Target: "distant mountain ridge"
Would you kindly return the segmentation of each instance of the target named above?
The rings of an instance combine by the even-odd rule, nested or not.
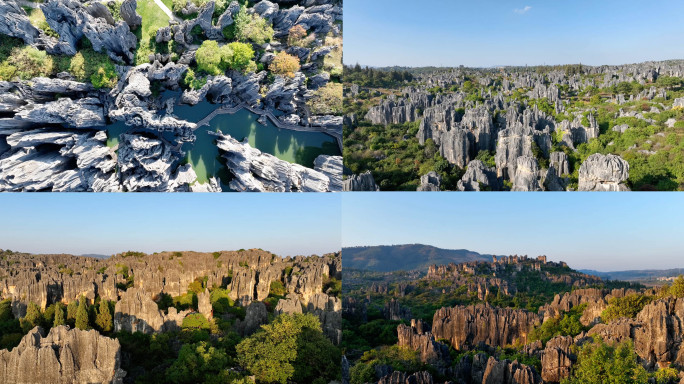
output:
[[[434,264],[441,265],[452,263],[461,263],[471,261],[490,261],[493,255],[483,254],[464,249],[444,249],[422,244],[405,244],[403,245],[393,245],[346,247],[342,249],[342,260],[344,268],[367,270],[379,272],[389,272],[401,270],[420,270],[426,272],[429,266]]]
[[[592,270],[579,270],[580,272],[597,276],[603,279],[630,281],[636,281],[653,280],[659,277],[675,277],[684,274],[684,268],[672,268],[674,269],[650,270],[636,270],[614,271],[605,272]]]

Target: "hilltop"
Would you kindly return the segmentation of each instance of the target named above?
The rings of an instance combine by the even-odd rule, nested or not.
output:
[[[345,268],[384,272],[403,270],[419,270],[425,272],[431,264],[440,264],[457,263],[480,260],[490,260],[491,256],[463,249],[454,250],[438,248],[433,246],[418,244],[407,244],[405,245],[367,246],[343,248]]]

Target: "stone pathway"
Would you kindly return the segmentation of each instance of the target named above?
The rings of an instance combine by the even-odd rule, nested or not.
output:
[[[160,0],[154,0],[154,1],[157,5],[171,20],[176,20],[174,21],[180,22],[181,20],[173,14],[173,12]]]

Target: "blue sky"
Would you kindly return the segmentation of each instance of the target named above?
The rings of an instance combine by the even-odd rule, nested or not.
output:
[[[344,0],[344,63],[377,66],[459,66],[529,65],[582,63],[591,65],[632,63],[645,61],[684,58],[684,45],[681,40],[684,35],[684,2],[680,0],[665,0],[650,2],[627,0],[575,0],[571,1],[551,0],[425,0],[421,1],[397,0]]]
[[[550,260],[567,262],[571,267],[604,271],[636,269],[684,268],[684,194],[678,193],[528,193],[415,193],[347,193],[343,195],[342,234],[342,246],[381,245],[419,243],[452,249],[467,249],[478,252],[502,255],[515,254],[534,256],[546,254]]]
[[[8,194],[0,194],[0,211],[2,215],[0,226],[0,248],[35,253],[110,254],[131,250],[146,252],[188,250],[202,251],[235,250],[242,248],[262,248],[282,256],[302,254],[321,254],[340,250],[341,195],[337,194],[234,193],[230,194],[181,193],[159,194],[110,194],[88,193],[77,194],[55,193]]]

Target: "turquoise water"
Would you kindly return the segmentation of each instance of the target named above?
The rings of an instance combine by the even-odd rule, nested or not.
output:
[[[227,170],[216,145],[216,137],[209,134],[209,132],[221,132],[229,135],[239,141],[247,139],[250,145],[265,153],[271,154],[282,160],[303,165],[312,168],[314,159],[321,154],[332,155],[341,155],[340,151],[336,141],[333,137],[324,133],[296,131],[278,128],[269,121],[264,125],[257,122],[258,116],[244,108],[233,114],[221,114],[214,117],[208,124],[195,130],[196,139],[195,143],[187,143],[182,147],[186,154],[186,161],[191,164],[197,175],[199,183],[206,183],[212,176],[220,179],[222,184],[226,184],[230,181],[231,175]],[[193,122],[198,122],[220,106],[203,101],[195,106],[180,105],[174,107],[174,113],[178,118]],[[119,135],[130,129],[122,123],[118,122],[107,127],[108,135],[107,145],[111,147],[117,145]]]

